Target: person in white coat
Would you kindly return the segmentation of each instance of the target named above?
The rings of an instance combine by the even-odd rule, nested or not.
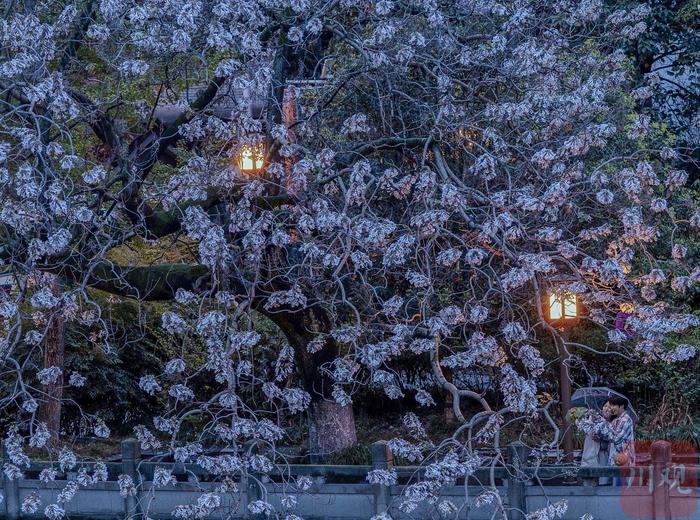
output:
[[[609,443],[596,435],[596,430],[598,430],[600,422],[607,422],[610,418],[612,414],[607,401],[601,411],[592,411],[587,412],[587,416],[583,418],[582,423],[587,423],[590,427],[581,424],[581,428],[586,434],[584,440],[581,461],[581,467],[588,467],[607,466],[609,463]],[[601,477],[597,480],[599,485],[607,485],[610,481],[608,477]]]

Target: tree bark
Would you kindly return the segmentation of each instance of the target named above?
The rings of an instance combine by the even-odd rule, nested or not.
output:
[[[352,446],[357,442],[356,430],[352,406],[342,406],[335,401],[332,396],[333,381],[319,369],[336,358],[339,350],[337,345],[329,336],[324,347],[319,351],[312,354],[307,349],[308,344],[320,333],[326,333],[332,328],[325,314],[317,309],[307,309],[296,313],[278,313],[267,315],[281,328],[294,350],[297,369],[306,390],[311,395],[311,405],[309,413],[309,450],[311,461],[315,463],[324,462],[329,456]]]
[[[312,403],[309,418],[309,441],[310,463],[316,463],[323,462],[328,456],[350,447],[357,443],[356,431],[352,406],[342,406],[334,401],[322,400]]]
[[[454,395],[448,391],[444,393],[444,399],[442,409],[443,420],[449,425],[456,423],[457,418],[454,411]],[[452,370],[450,368],[444,367],[442,370],[443,374],[448,381],[453,382]]]
[[[62,398],[64,377],[62,372],[55,383],[44,386],[45,398],[41,401],[38,413],[39,420],[45,423],[51,435],[50,442],[56,443],[60,437]],[[58,309],[51,317],[47,329],[44,345],[44,355],[43,368],[58,367],[63,371],[64,365],[65,344],[64,339],[64,319]],[[53,288],[54,294],[58,293],[60,290],[56,284]]]
[[[451,392],[445,392],[444,396],[443,409],[443,419],[446,424],[450,425],[456,423],[456,416],[453,408],[454,398]]]

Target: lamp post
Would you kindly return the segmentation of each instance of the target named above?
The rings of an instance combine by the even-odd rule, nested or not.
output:
[[[557,344],[560,365],[559,370],[560,402],[564,430],[563,442],[565,461],[569,463],[573,462],[573,431],[566,421],[566,415],[571,407],[571,377],[569,369],[571,356],[566,347],[571,327],[577,323],[580,315],[578,298],[575,294],[565,288],[563,284],[557,284],[548,290],[545,303],[545,315],[548,322],[560,332]]]

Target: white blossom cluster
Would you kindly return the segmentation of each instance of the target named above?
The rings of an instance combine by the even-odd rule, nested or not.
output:
[[[12,423],[3,472],[16,480],[31,466],[24,445],[59,462],[41,473],[42,481],[54,481],[59,471],[75,473],[49,505],[32,492],[22,503],[22,512],[59,520],[81,488],[107,479],[106,466],[84,466],[77,453],[52,442],[52,426],[39,417],[48,395],[64,384],[66,397],[98,380],[43,360],[56,325],[86,330],[89,343],[109,356],[125,342],[110,323],[113,305],[125,297],[158,312],[168,359],[140,371],[135,385],[158,414],[148,423],[111,424],[109,410],[78,411],[90,434],[105,439],[127,426],[145,452],[166,451],[177,463],[194,464],[220,479],[217,488],[173,509],[174,518],[201,518],[219,514],[225,496],[247,472],[263,479],[276,470],[288,427],[308,418],[312,452],[323,454],[350,446],[355,438],[352,408],[360,391],[430,409],[448,393],[465,435],[434,444],[416,416],[408,413],[390,447],[397,456],[425,466],[425,479],[407,485],[399,507],[413,513],[426,501],[445,517],[455,514],[455,504],[438,496],[442,487],[468,477],[483,460],[473,448],[498,445],[502,428],[547,418],[538,398],[549,353],[539,345],[545,337],[564,340],[549,315],[551,293],[575,296],[579,320],[604,331],[611,351],[646,362],[685,362],[697,354],[691,336],[700,321],[682,306],[700,283],[697,246],[700,212],[689,191],[684,159],[641,101],[654,97],[655,85],[635,77],[626,54],[646,28],[647,5],[615,7],[599,0],[487,0],[452,2],[340,1],[100,0],[86,20],[71,3],[18,1],[22,6],[0,20],[0,80],[7,95],[0,109],[0,261],[18,286],[0,297],[0,356],[7,389],[0,402]],[[296,494],[312,488],[310,479],[285,482],[282,507],[261,499],[248,503],[249,513],[295,518]],[[153,471],[154,493],[175,484],[175,473],[164,463]],[[387,468],[367,475],[373,485],[394,485],[397,473]],[[142,491],[130,474],[116,478],[125,499]],[[554,503],[530,518],[546,520],[562,517],[566,506]],[[476,501],[497,506],[500,499],[486,491]]]

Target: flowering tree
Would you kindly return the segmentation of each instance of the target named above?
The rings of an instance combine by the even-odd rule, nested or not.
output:
[[[36,409],[61,400],[61,386],[86,384],[83,374],[65,374],[54,356],[63,328],[76,322],[93,328],[97,344],[110,332],[95,290],[140,300],[172,300],[161,321],[182,355],[169,361],[161,374],[143,374],[142,391],[167,398],[167,405],[151,424],[132,425],[144,448],[167,448],[179,462],[194,461],[222,479],[221,493],[234,492],[225,482],[246,471],[272,472],[285,425],[275,419],[308,410],[312,452],[323,456],[355,443],[352,395],[363,386],[396,399],[409,393],[393,363],[400,358],[424,364],[451,399],[461,427],[440,446],[429,443],[415,415],[405,418],[416,439],[393,439],[391,449],[412,462],[434,452],[425,482],[407,489],[401,508],[408,511],[439,493],[440,485],[470,473],[481,461],[473,448],[484,443],[499,446],[499,430],[549,416],[536,397],[544,363],[536,337],[549,334],[568,350],[590,348],[566,341],[544,316],[541,303],[550,289],[575,296],[586,309],[585,320],[610,331],[608,353],[665,361],[685,360],[696,352],[691,345],[669,345],[666,339],[697,325],[699,320],[670,306],[671,296],[689,289],[700,277],[684,239],[700,227],[700,215],[684,186],[687,175],[677,168],[673,140],[635,107],[654,92],[649,86],[635,84],[623,48],[645,31],[645,6],[604,12],[600,1],[360,1],[87,0],[82,2],[14,0],[0,25],[2,258],[16,278],[17,289],[2,302],[3,410],[16,418],[9,434],[8,478],[17,478],[28,461],[22,444],[59,452],[61,469],[76,465],[75,454],[49,441],[57,432]],[[288,339],[271,375],[250,360],[261,338],[255,330],[256,313],[272,320]],[[119,263],[115,252],[131,247],[140,239],[165,252],[156,262]],[[497,381],[499,399],[494,401],[456,376],[479,367]],[[266,150],[262,171],[242,171],[237,157],[262,141]],[[203,454],[206,448],[238,448],[253,438],[265,447],[262,454],[246,451],[240,456]],[[176,516],[189,518],[213,511],[218,497],[205,495],[198,505],[178,508]],[[201,365],[185,364],[185,351],[199,341],[207,353]],[[214,381],[203,394],[194,393],[189,382],[204,373]],[[625,321],[629,334],[613,327],[621,304],[632,311]],[[410,389],[421,406],[435,405],[428,388]],[[103,475],[98,466],[93,477],[68,484],[67,496]],[[97,436],[110,436],[109,427],[98,417],[88,417]],[[60,518],[64,501],[41,505],[49,518]],[[119,479],[125,496],[134,493],[134,483],[126,474]],[[369,476],[372,482],[392,482],[394,474],[380,471]],[[250,387],[267,397],[263,404],[245,398]],[[557,446],[561,433],[552,420],[553,435],[544,445]],[[164,469],[153,478],[165,486],[173,477]],[[270,512],[265,501],[251,505],[253,512]],[[499,501],[497,494],[486,492],[481,501]]]

